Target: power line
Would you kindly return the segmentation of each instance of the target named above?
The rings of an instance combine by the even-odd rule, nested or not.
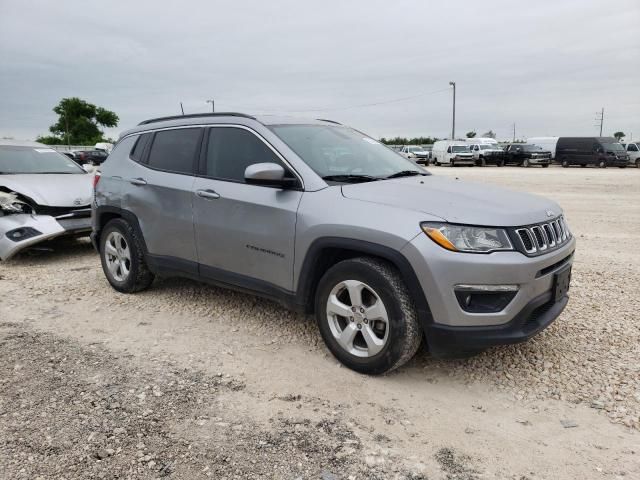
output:
[[[339,111],[351,109],[382,105],[401,102],[425,96],[439,93],[449,91],[449,88],[445,88],[432,91],[419,93],[419,94],[382,101],[369,103],[351,105],[349,106],[329,108],[299,110],[293,110],[282,112],[285,113],[296,113],[319,112]]]

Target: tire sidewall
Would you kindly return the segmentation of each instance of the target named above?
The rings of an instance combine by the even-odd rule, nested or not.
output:
[[[403,353],[403,341],[406,335],[406,326],[405,315],[400,304],[396,299],[393,289],[388,280],[381,274],[365,264],[353,261],[346,264],[339,264],[330,269],[319,282],[315,303],[316,318],[320,332],[328,348],[337,359],[349,368],[364,374],[377,374],[382,373],[392,368]],[[339,283],[346,280],[356,280],[366,284],[373,289],[382,301],[387,312],[389,320],[389,331],[386,345],[381,352],[372,357],[364,358],[355,356],[347,352],[337,343],[330,329],[326,311],[326,303],[331,290]]]
[[[140,268],[139,261],[139,252],[136,250],[138,247],[137,243],[130,233],[130,229],[126,221],[121,219],[116,219],[109,222],[102,230],[100,240],[100,254],[103,271],[108,281],[115,290],[122,292],[130,292],[134,290],[136,280]],[[131,268],[128,276],[124,281],[119,281],[113,278],[107,266],[105,247],[106,240],[111,232],[118,232],[124,237],[129,247],[131,255]]]

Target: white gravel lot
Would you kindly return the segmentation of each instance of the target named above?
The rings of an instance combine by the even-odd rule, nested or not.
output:
[[[22,256],[0,266],[0,472],[10,472],[7,478],[85,478],[119,472],[122,478],[315,478],[543,479],[570,478],[640,479],[640,169],[443,168],[431,167],[434,173],[541,194],[560,202],[578,242],[569,307],[551,327],[526,344],[496,348],[467,360],[434,360],[424,351],[405,367],[385,377],[364,377],[339,366],[324,348],[313,321],[264,300],[179,279],[158,280],[150,290],[130,297],[111,290],[102,274],[98,258],[86,242],[57,242],[52,252]],[[149,425],[133,407],[113,417],[104,390],[134,398],[146,391],[158,419]],[[153,396],[154,385],[170,385],[182,377],[187,395]],[[36,440],[39,431],[53,426],[61,431],[57,451]],[[72,359],[75,368],[53,370],[48,359]],[[77,415],[88,417],[73,430],[60,427]],[[122,435],[109,434],[118,422],[134,425]],[[51,409],[51,398],[77,399],[72,402]],[[83,403],[88,391],[92,403]]]

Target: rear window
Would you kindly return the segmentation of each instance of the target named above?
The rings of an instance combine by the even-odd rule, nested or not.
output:
[[[149,155],[148,165],[153,168],[171,172],[187,174],[193,174],[196,154],[199,146],[201,133],[202,128],[185,128],[181,129],[168,130],[156,132],[151,147]]]

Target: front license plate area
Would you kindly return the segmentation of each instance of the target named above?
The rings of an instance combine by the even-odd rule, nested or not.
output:
[[[567,266],[554,274],[553,293],[553,299],[555,303],[567,295],[569,290],[571,277],[571,266]]]

